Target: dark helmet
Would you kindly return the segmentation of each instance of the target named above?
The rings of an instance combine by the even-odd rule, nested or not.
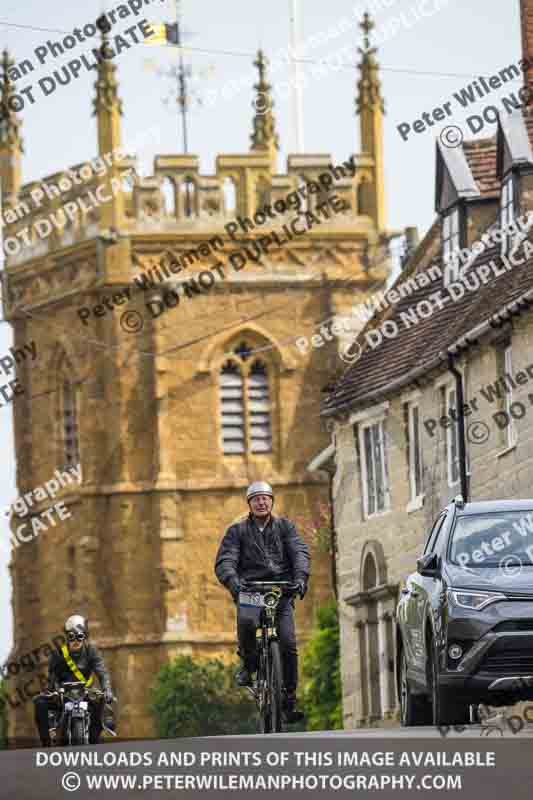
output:
[[[69,633],[79,634],[83,633],[88,639],[89,631],[88,623],[86,619],[80,615],[71,615],[67,620],[64,627],[65,634],[68,636]]]

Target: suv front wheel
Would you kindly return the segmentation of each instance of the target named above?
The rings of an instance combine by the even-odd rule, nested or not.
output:
[[[413,695],[410,689],[407,676],[407,659],[402,646],[400,657],[399,686],[401,722],[402,727],[429,725],[431,724],[431,707],[426,697]]]

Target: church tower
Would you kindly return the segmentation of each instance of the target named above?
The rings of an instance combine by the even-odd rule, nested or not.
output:
[[[339,337],[319,331],[325,320],[348,309],[387,281],[389,263],[372,259],[385,239],[380,97],[376,62],[363,54],[359,98],[363,152],[353,156],[354,173],[327,154],[290,154],[285,171],[277,172],[278,137],[265,56],[260,50],[250,151],[218,154],[214,174],[201,173],[198,155],[159,154],[151,177],[138,176],[134,159],[119,153],[121,113],[115,65],[105,58],[105,39],[97,74],[95,106],[100,162],[108,155],[108,169],[43,200],[37,210],[31,202],[42,182],[20,185],[20,139],[13,115],[1,127],[2,190],[9,202],[27,205],[28,213],[4,229],[4,242],[26,226],[31,240],[6,259],[4,312],[14,329],[16,347],[35,341],[38,359],[22,364],[19,376],[25,392],[14,400],[18,493],[30,492],[55,476],[64,476],[54,501],[63,501],[71,516],[25,543],[14,543],[11,564],[15,640],[11,661],[52,640],[72,612],[87,615],[93,638],[103,651],[118,698],[119,735],[142,738],[156,734],[147,692],[159,668],[176,654],[233,659],[236,651],[235,611],[231,599],[214,577],[214,557],[225,529],[246,513],[245,492],[250,481],[268,479],[275,491],[274,513],[291,517],[312,548],[313,575],[305,602],[297,604],[298,635],[302,646],[311,632],[318,608],[331,593],[330,560],[313,532],[321,503],[328,503],[327,479],[307,470],[313,456],[327,446],[330,438],[319,422],[320,392],[338,359]],[[30,676],[19,674],[9,680],[9,736],[33,736],[32,704],[21,699]],[[35,503],[26,517],[12,520],[13,534],[48,507],[50,500]],[[44,177],[45,185],[66,185],[67,170]],[[338,210],[326,218],[319,209],[335,195]],[[67,481],[66,473],[80,463],[81,483]],[[79,214],[66,218],[66,202],[79,206]],[[318,182],[326,172],[332,178],[330,187]],[[3,100],[8,91],[4,56]],[[88,191],[101,202],[88,206]]]

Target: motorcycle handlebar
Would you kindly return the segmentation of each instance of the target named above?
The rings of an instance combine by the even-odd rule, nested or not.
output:
[[[241,584],[241,590],[254,589],[267,589],[275,587],[279,587],[283,589],[283,594],[295,593],[298,589],[298,585],[288,581],[250,581],[246,582],[244,580]]]
[[[33,698],[34,700],[38,697],[59,697],[65,693],[65,689],[61,688],[61,689],[53,691],[44,691],[40,693]],[[105,693],[102,690],[89,688],[87,690],[88,694],[93,695],[97,698],[103,697]],[[117,702],[117,697],[113,696],[112,702]]]

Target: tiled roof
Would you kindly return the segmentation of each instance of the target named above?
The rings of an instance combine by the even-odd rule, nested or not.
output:
[[[481,323],[486,322],[506,305],[516,300],[533,287],[533,258],[518,266],[498,277],[491,276],[490,280],[476,292],[467,291],[458,302],[448,301],[442,310],[437,310],[430,316],[407,328],[399,315],[440,290],[443,297],[448,294],[441,278],[403,298],[387,315],[387,319],[397,322],[399,332],[395,338],[384,338],[374,351],[367,344],[359,360],[349,367],[322,400],[322,414],[326,415],[364,405],[391,384],[407,382],[407,376],[416,369],[424,370],[436,365],[440,354]],[[487,264],[493,259],[496,265],[502,268],[499,243],[478,257],[468,270],[467,276],[481,264]],[[400,275],[395,284],[395,288],[406,280],[406,275]],[[524,257],[521,246],[514,257],[518,260]]]
[[[497,142],[495,137],[486,138],[463,142],[462,148],[475,181],[483,197],[498,197],[501,189],[499,180],[497,176],[496,163]],[[533,148],[533,108],[521,112],[531,145]]]
[[[487,197],[497,197],[500,193],[500,183],[496,174],[496,137],[488,139],[480,139],[463,143],[463,150],[472,174],[482,196]]]
[[[398,323],[399,333],[395,338],[384,338],[374,351],[368,346],[362,333],[358,338],[364,350],[360,358],[335,381],[328,386],[322,401],[322,413],[326,415],[364,404],[387,390],[392,385],[407,383],[409,374],[418,369],[422,371],[438,364],[439,356],[463,336],[491,318],[503,308],[533,288],[533,258],[498,277],[491,276],[490,280],[476,292],[467,291],[458,302],[448,302],[442,310],[437,310],[430,316],[407,327],[400,316],[439,290],[444,298],[447,294],[442,278],[403,297],[399,303],[374,315],[363,332],[379,329],[385,320]],[[501,189],[496,170],[497,142],[495,137],[462,143],[463,151],[482,197],[498,197]],[[407,268],[395,281],[393,289],[421,272],[427,272],[429,265],[421,269],[418,265],[425,260],[420,245]],[[468,269],[468,275],[481,264],[488,264],[492,259],[501,269],[500,244],[496,244],[475,259]],[[438,217],[423,241],[426,250],[431,247],[439,233],[440,226]],[[523,115],[530,143],[533,148],[533,107]],[[518,248],[516,258],[523,258],[522,248]]]

